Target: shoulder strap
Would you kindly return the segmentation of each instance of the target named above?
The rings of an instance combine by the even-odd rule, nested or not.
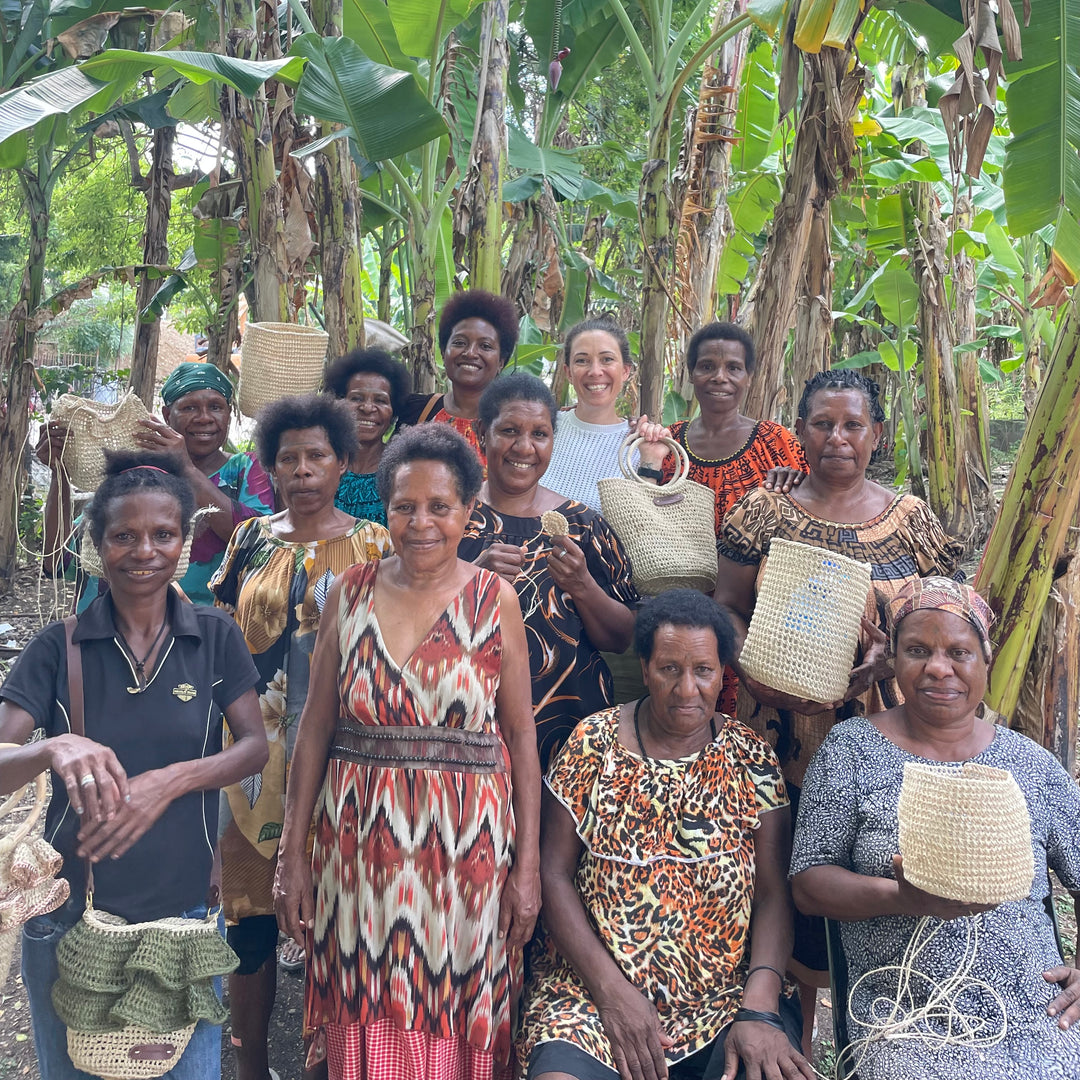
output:
[[[83,680],[81,647],[73,642],[73,633],[78,621],[76,615],[69,615],[63,620],[65,629],[69,702],[69,725],[72,733],[81,736],[85,736]]]
[[[419,415],[416,421],[417,425],[421,424],[427,421],[434,410],[436,404],[444,396],[440,394],[433,394],[428,401]]]

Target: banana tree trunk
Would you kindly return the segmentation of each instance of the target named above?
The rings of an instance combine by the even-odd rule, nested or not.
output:
[[[414,390],[419,393],[432,393],[436,385],[436,369],[433,345],[435,322],[436,276],[435,252],[413,247],[411,251],[409,282],[413,314],[410,344],[408,348],[409,365],[413,375]],[[419,227],[419,222],[411,222],[412,227]]]
[[[509,0],[488,0],[484,7],[481,34],[481,55],[480,84],[482,88],[468,172],[460,194],[456,216],[465,238],[465,259],[469,272],[469,286],[499,293],[501,285],[502,225],[502,187],[506,169],[506,88],[509,59],[507,36]]]
[[[339,357],[364,344],[361,239],[362,208],[355,167],[346,139],[338,139],[328,144],[315,158],[314,204],[318,231],[323,293],[323,318],[328,337],[328,357]],[[324,37],[340,37],[342,33],[342,0],[316,0],[312,4],[312,19]],[[321,124],[320,137],[328,136],[336,125]]]
[[[1000,644],[991,671],[986,701],[999,712],[1009,717],[1015,709],[1042,614],[1051,588],[1055,566],[1064,548],[1080,492],[1080,410],[1075,406],[1080,394],[1080,309],[1076,295],[1069,300],[1030,420],[1023,437],[976,580],[976,586],[999,616],[994,635]]]
[[[28,253],[18,300],[5,322],[0,337],[0,373],[3,377],[4,393],[0,415],[0,492],[5,492],[4,509],[0,514],[0,596],[9,593],[18,563],[18,522],[24,475],[22,463],[28,432],[33,373],[35,334],[27,320],[41,303],[50,214],[49,193],[30,172],[21,172],[20,176],[29,214],[29,236]],[[49,160],[39,153],[39,162]]]
[[[806,380],[830,366],[832,338],[833,261],[831,251],[831,216],[829,203],[813,207],[806,259],[800,281],[796,310],[795,335],[791,369],[791,392],[787,398],[783,419],[788,426],[793,426],[795,409]]]
[[[173,153],[177,129],[171,125],[154,130],[151,167],[146,178],[145,196],[147,201],[143,251],[143,263],[163,265],[169,262],[168,231],[171,209],[171,183],[173,175]],[[152,409],[155,386],[160,320],[143,321],[138,315],[146,308],[160,284],[160,277],[151,278],[145,270],[140,276],[136,296],[137,319],[132,354],[130,386],[148,409]]]
[[[819,53],[804,56],[804,98],[782,197],[774,212],[770,236],[747,300],[740,311],[739,320],[753,335],[758,362],[746,401],[746,413],[752,417],[772,418],[778,415],[784,385],[783,360],[788,333],[793,324],[800,276],[806,259],[815,209],[833,198],[849,171],[854,145],[852,124],[863,89],[864,68],[857,63],[850,69],[852,50],[823,47]],[[861,23],[862,15],[856,21],[853,36]]]
[[[668,306],[665,275],[671,259],[673,235],[673,219],[668,182],[668,154],[670,147],[670,122],[662,121],[654,128],[639,190],[643,252],[641,304],[642,309],[639,350],[641,410],[652,417],[661,417],[663,412],[664,368]]]

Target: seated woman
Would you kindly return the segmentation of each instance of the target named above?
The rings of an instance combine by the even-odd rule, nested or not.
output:
[[[347,405],[323,395],[282,398],[261,411],[254,436],[260,460],[273,478],[284,509],[276,515],[252,519],[237,528],[211,587],[220,605],[235,615],[259,671],[258,698],[271,753],[263,771],[227,788],[222,801],[222,896],[230,944],[240,957],[240,966],[230,978],[230,1004],[239,1080],[264,1080],[267,1073],[267,1033],[274,999],[277,932],[272,891],[287,781],[296,739],[297,721],[308,694],[311,657],[326,595],[335,578],[354,564],[377,560],[391,551],[389,535],[384,527],[355,519],[333,505],[340,478],[356,446],[355,415]]]
[[[356,414],[356,433],[358,446],[341,478],[334,505],[354,518],[386,525],[386,513],[377,491],[376,472],[388,434],[393,428],[406,399],[411,380],[405,365],[380,348],[356,349],[329,364],[324,374],[324,388],[333,396],[348,403]]]
[[[488,463],[488,475],[460,546],[461,557],[492,570],[514,585],[525,617],[541,768],[581,718],[612,704],[612,676],[599,651],[623,652],[630,643],[634,617],[628,605],[639,599],[631,581],[631,566],[622,545],[603,518],[582,504],[563,497],[538,484],[550,461],[557,410],[553,395],[541,380],[525,373],[501,377],[485,391],[480,403],[479,432]],[[566,520],[569,536],[552,536],[544,530],[542,514],[555,510]]]
[[[838,920],[853,989],[847,1021],[853,1042],[868,1034],[865,1023],[874,1008],[896,998],[897,968],[921,916],[942,921],[914,964],[935,985],[956,972],[969,946],[970,923],[961,917],[981,912],[972,978],[986,981],[1000,996],[1000,1004],[985,994],[965,994],[959,1005],[1006,1029],[997,1045],[964,1048],[946,1037],[943,1020],[924,1022],[910,1037],[856,1044],[852,1054],[860,1080],[890,1080],[897,1077],[931,1077],[947,1080],[1039,1080],[1080,1075],[1080,971],[1064,965],[1044,902],[1050,891],[1047,867],[1080,899],[1080,788],[1047,751],[1004,725],[982,702],[990,657],[990,610],[972,589],[946,578],[933,577],[911,582],[889,603],[895,672],[904,703],[872,716],[847,719],[833,728],[805,774],[791,865],[793,896],[802,911]],[[905,881],[898,845],[897,807],[906,762],[970,762],[1010,771],[1023,792],[1030,814],[1035,876],[1030,896],[989,910],[946,900],[923,891]],[[926,982],[914,977],[909,983],[915,1009],[924,1003]]]
[[[501,372],[516,347],[518,336],[518,317],[513,303],[508,299],[483,290],[473,289],[456,293],[447,300],[439,317],[438,338],[446,378],[450,385],[445,394],[413,394],[407,399],[399,417],[400,425],[404,427],[430,422],[449,423],[473,446],[483,465],[484,461],[477,423],[481,395]]]
[[[526,993],[520,1055],[531,1080],[604,1080],[673,1077],[734,1078],[740,1059],[751,1076],[811,1077],[815,1074],[798,1050],[800,1009],[782,976],[791,946],[791,902],[785,875],[790,832],[788,802],[776,757],[765,742],[731,718],[714,712],[725,664],[731,660],[734,638],[730,620],[709,598],[694,590],[671,590],[645,603],[637,616],[635,638],[648,693],[640,700],[583,719],[549,768],[544,795],[541,844],[542,922]]]
[[[267,745],[255,689],[257,674],[238,627],[219,611],[185,602],[170,584],[182,551],[194,507],[193,491],[174,456],[141,452],[106,453],[105,476],[86,512],[87,540],[97,548],[110,588],[79,615],[71,638],[82,659],[84,734],[72,733],[65,625],[52,622],[29,641],[0,690],[0,742],[22,744],[39,728],[45,738],[0,751],[0,792],[10,792],[47,768],[53,775],[44,835],[63,858],[62,874],[70,883],[70,901],[59,910],[27,921],[22,936],[22,977],[29,999],[38,1070],[42,1080],[84,1080],[69,1058],[66,1028],[53,1004],[51,990],[58,977],[57,948],[62,936],[80,919],[86,900],[85,859],[94,864],[94,907],[133,922],[180,916],[201,920],[206,914],[218,818],[218,790],[261,768],[267,759]],[[221,1033],[204,1018],[168,1076],[176,1080],[213,1080],[220,1075]],[[234,735],[228,746],[222,746],[222,714]]]
[[[274,500],[270,480],[252,453],[227,454],[223,449],[231,421],[232,384],[218,368],[205,362],[180,363],[162,384],[163,420],[142,421],[142,429],[135,437],[136,446],[146,451],[172,455],[194,491],[196,507],[211,507],[214,511],[198,522],[187,569],[179,583],[185,595],[194,603],[213,604],[208,582],[220,564],[226,545],[237,525],[248,518],[273,512]],[[71,523],[71,484],[60,463],[67,428],[60,422],[44,424],[36,451],[37,458],[52,470],[44,514],[43,571],[48,574],[74,576],[77,583],[76,610],[81,613],[106,587],[106,582],[86,572],[80,557],[84,536],[80,523]]]

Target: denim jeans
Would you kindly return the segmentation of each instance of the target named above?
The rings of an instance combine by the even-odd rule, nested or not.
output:
[[[67,1029],[55,1012],[51,997],[51,990],[58,977],[56,950],[61,937],[78,919],[63,908],[57,912],[31,919],[24,926],[22,936],[22,978],[28,995],[40,1080],[97,1080],[73,1065],[67,1051]],[[201,1020],[179,1062],[163,1076],[172,1080],[221,1080],[221,1033],[219,1027]],[[183,913],[186,918],[205,918],[206,907]],[[214,979],[219,996],[221,991],[220,979]],[[224,930],[223,917],[219,922],[219,929]]]

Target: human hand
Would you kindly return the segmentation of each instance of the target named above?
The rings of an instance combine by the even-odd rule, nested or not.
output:
[[[133,436],[134,441],[141,449],[168,454],[178,459],[185,470],[193,467],[184,437],[163,421],[154,418],[138,420],[138,427]]]
[[[803,715],[812,716],[839,708],[843,701],[821,703],[797,697],[767,686],[740,671],[739,676],[740,681],[755,700],[764,705],[779,710],[798,712]]]
[[[902,856],[896,853],[891,859],[897,883],[902,914],[914,917],[930,916],[946,921],[974,915],[993,910],[997,905],[985,905],[965,903],[940,897],[925,891],[908,882],[903,873]]]
[[[174,798],[176,790],[163,775],[161,770],[152,770],[129,779],[129,797],[122,803],[115,814],[102,820],[91,822],[85,819],[78,833],[78,855],[95,863],[107,858],[118,859],[132,847],[155,823]]]
[[[541,904],[541,883],[538,869],[524,869],[520,863],[515,863],[508,874],[501,897],[498,930],[500,937],[506,938],[507,948],[523,948],[531,939]]]
[[[504,543],[494,543],[482,552],[480,556],[475,560],[475,565],[491,570],[512,584],[521,573],[524,566],[525,548]]]
[[[807,475],[798,469],[787,467],[777,467],[769,469],[761,486],[767,490],[786,494],[801,484]]]
[[[61,468],[61,458],[68,433],[68,427],[60,421],[51,421],[41,426],[38,441],[35,447],[35,455],[38,461],[55,472]]]
[[[747,1020],[732,1023],[725,1042],[725,1065],[722,1080],[734,1080],[741,1061],[745,1067],[747,1078],[773,1080],[793,1080],[797,1077],[815,1080],[816,1074],[809,1061],[793,1047],[783,1031],[764,1022]]]
[[[584,553],[577,543],[568,536],[552,536],[551,541],[551,550],[547,558],[547,563],[552,579],[558,588],[574,597],[580,597],[582,593],[595,583],[590,573]]]
[[[1057,983],[1063,986],[1062,992],[1056,996],[1047,1008],[1047,1014],[1052,1017],[1056,1017],[1059,1028],[1066,1030],[1080,1019],[1080,971],[1076,968],[1063,965],[1050,969],[1042,974],[1047,983]]]
[[[273,887],[274,906],[279,928],[283,932],[301,947],[306,949],[305,934],[312,925],[314,914],[314,900],[312,874],[310,864],[303,853],[287,853],[279,848]]]
[[[650,422],[647,414],[643,414],[631,423],[631,430],[640,438],[646,441],[638,447],[640,464],[652,468],[660,468],[672,451],[662,440],[671,438],[670,429],[662,424]]]
[[[668,1069],[664,1051],[674,1045],[674,1040],[662,1029],[655,1005],[624,978],[613,988],[595,1000],[603,1027],[610,1043],[618,1071],[622,1080],[666,1080]]]
[[[111,749],[79,735],[64,734],[48,739],[51,769],[65,786],[70,805],[85,823],[111,819],[128,798],[130,790],[126,773]]]
[[[875,683],[892,675],[893,671],[888,655],[888,640],[884,632],[874,623],[862,616],[861,627],[865,638],[869,640],[870,646],[865,653],[861,664],[853,668],[849,676],[849,686],[844,698],[845,702],[859,696],[872,687]]]

